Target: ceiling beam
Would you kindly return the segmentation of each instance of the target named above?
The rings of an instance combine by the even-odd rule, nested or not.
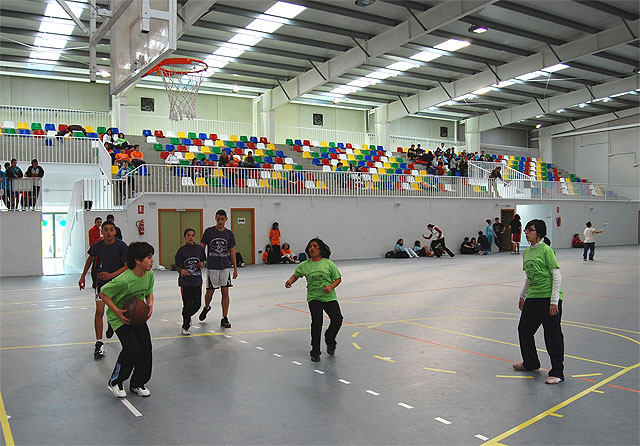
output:
[[[572,121],[573,127],[571,124],[565,123],[547,127],[547,131],[550,131],[552,136],[557,135],[561,137],[563,133],[586,128],[592,126],[606,123],[628,117],[640,115],[640,108],[635,107],[615,112],[617,114],[609,113]]]
[[[539,53],[499,66],[494,70],[500,79],[510,79],[554,65],[560,62],[564,63],[585,56],[637,39],[630,36],[625,24],[615,27],[593,35],[588,36],[566,44],[555,47],[553,51],[546,49]],[[471,93],[475,90],[489,86],[496,82],[496,76],[492,70],[486,70],[481,73],[463,78],[443,86],[446,92],[441,88],[434,88],[420,93],[406,99],[403,103],[396,101],[388,106],[388,120],[392,121],[445,101],[450,99],[449,95],[457,97]],[[640,20],[629,23],[631,29],[636,30],[636,34],[640,36]]]
[[[294,3],[304,6],[308,8],[342,16],[349,17],[359,20],[388,26],[392,27],[397,26],[401,22],[388,18],[379,16],[365,12],[359,9],[357,10],[336,6],[332,3],[306,0],[298,0]]]
[[[597,1],[591,1],[581,0],[576,2],[578,3],[606,13],[629,20],[637,20],[639,17],[635,14],[603,2]]]
[[[592,34],[602,31],[602,29],[563,17],[552,14],[547,11],[538,10],[521,4],[503,0],[496,4],[497,7],[520,13],[521,14],[557,24],[566,27]]]
[[[176,32],[178,41],[185,32],[212,9],[211,8],[215,6],[216,0],[199,0],[197,1],[189,1],[178,9],[177,13],[178,19],[177,28]]]
[[[381,33],[357,46],[352,48],[322,64],[315,69],[310,70],[287,82],[280,88],[273,89],[268,93],[270,109],[274,109],[314,89],[332,79],[340,76],[350,70],[374,58],[425,35],[434,30],[460,19],[460,18],[484,8],[498,0],[457,0],[442,3],[426,12],[421,13],[416,16],[417,20],[412,18]]]

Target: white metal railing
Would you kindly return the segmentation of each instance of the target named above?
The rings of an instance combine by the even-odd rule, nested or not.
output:
[[[309,140],[310,142],[317,141],[318,146],[322,141],[339,143],[337,142],[350,143],[359,147],[363,145],[376,145],[376,138],[375,134],[362,132],[337,130],[321,128],[316,128],[289,126],[275,126],[275,143],[280,144],[284,144],[287,139],[292,139]]]
[[[265,136],[263,135],[253,135],[253,124],[250,122],[239,122],[203,119],[195,119],[180,121],[171,121],[168,116],[129,114],[127,117],[127,134],[141,135],[145,129],[151,130],[152,134],[155,130],[162,130],[166,136],[168,130],[176,133],[180,131],[186,133],[190,132],[211,134],[209,133],[216,133],[220,138],[220,135],[255,136]]]
[[[518,146],[504,145],[499,144],[483,143],[481,141],[480,146],[481,150],[484,150],[485,152],[506,155],[520,156],[535,157],[539,157],[539,149],[535,148],[530,148]]]
[[[289,195],[367,197],[470,198],[492,198],[489,180],[485,178],[470,178],[447,176],[428,176],[391,174],[295,170],[272,170],[241,168],[221,168],[206,166],[178,166],[144,165],[137,168],[128,179],[120,180],[96,179],[84,181],[84,199],[92,202],[93,209],[111,209],[123,206],[143,193],[174,194],[208,194]],[[638,199],[638,188],[617,189],[605,184],[551,182],[522,179],[514,179],[496,183],[499,197],[503,198],[549,200],[621,200]],[[620,195],[623,190],[629,195]]]
[[[466,143],[463,141],[458,141],[451,139],[439,138],[441,139],[433,138],[428,138],[408,136],[391,135],[390,138],[391,150],[395,151],[397,147],[409,148],[413,144],[421,144],[421,148],[426,151],[431,150],[433,151],[440,147],[443,142],[446,148],[454,147],[457,153],[458,153],[466,149]]]
[[[488,175],[497,167],[501,167],[501,175],[504,180],[529,180],[536,179],[506,165],[506,160],[505,163],[477,161],[471,161],[469,164],[469,177],[488,178]]]
[[[18,161],[30,163],[35,158],[41,163],[89,164],[99,163],[99,149],[105,150],[100,141],[95,139],[54,137],[15,135],[2,134],[0,138],[0,160],[10,160],[14,158]],[[105,152],[110,164],[110,156]]]
[[[95,130],[101,126],[107,128],[111,126],[111,112],[95,111],[84,111],[63,109],[7,105],[0,105],[0,122],[10,121],[14,123],[17,128],[19,122],[26,122],[30,129],[32,123],[40,123],[43,130],[46,124],[53,124],[57,129],[59,124],[89,126],[93,126]]]
[[[0,210],[19,211],[40,211],[42,208],[42,178],[36,177],[25,177],[23,178],[14,178],[3,181],[3,187],[0,191],[1,202],[0,206]]]

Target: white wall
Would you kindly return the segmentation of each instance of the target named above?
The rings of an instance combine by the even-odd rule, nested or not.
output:
[[[42,234],[41,230],[42,214],[38,212],[0,212],[0,277],[9,277],[35,275],[42,275]]]
[[[455,134],[456,122],[453,121],[441,120],[430,118],[410,117],[409,116],[390,122],[390,135],[399,136],[411,136],[425,138],[441,139],[440,132],[440,127],[447,127],[448,131],[447,139],[455,139]]]
[[[311,105],[288,103],[275,109],[275,123],[279,126],[314,127],[321,129],[360,132],[365,132],[365,127],[366,111],[355,110],[332,107],[313,106]],[[323,115],[323,126],[313,126],[313,114],[318,113]]]
[[[521,147],[527,147],[528,139],[528,132],[524,130],[505,128],[495,128],[493,129],[481,132],[481,144],[488,144],[505,145]]]
[[[634,153],[636,162],[640,162],[640,126],[607,131],[608,127],[640,123],[640,115],[634,116],[587,128],[580,130],[602,129],[601,132],[552,139],[553,162],[563,169],[580,177],[596,182],[637,186],[640,182],[640,167],[633,167],[634,161]],[[618,155],[626,152],[632,152],[632,154]],[[611,157],[607,157],[608,153],[615,154]]]

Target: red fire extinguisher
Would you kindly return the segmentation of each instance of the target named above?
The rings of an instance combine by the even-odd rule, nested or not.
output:
[[[562,223],[562,220],[560,216],[559,215],[556,219],[556,221],[557,227],[561,227]]]
[[[144,220],[140,220],[136,222],[136,227],[137,225],[139,235],[144,235]]]

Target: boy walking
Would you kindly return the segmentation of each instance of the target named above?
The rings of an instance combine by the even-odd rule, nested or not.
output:
[[[185,245],[179,248],[175,255],[175,263],[176,269],[179,274],[178,281],[183,302],[183,307],[182,311],[183,321],[181,334],[187,336],[191,334],[189,330],[191,323],[191,318],[199,309],[201,305],[202,277],[202,268],[204,267],[205,255],[204,248],[200,245],[195,245],[195,229],[188,228],[184,230]]]
[[[116,225],[111,221],[107,220],[102,225],[102,233],[103,239],[91,245],[88,251],[88,256],[78,284],[81,290],[85,288],[85,277],[91,265],[96,261],[95,271],[97,280],[95,293],[96,309],[94,319],[94,325],[96,337],[96,341],[94,351],[94,359],[99,359],[106,355],[102,339],[103,329],[103,319],[105,304],[101,299],[100,295],[100,291],[102,287],[127,269],[126,253],[127,249],[127,245],[121,240],[116,240]],[[106,334],[108,339],[113,336],[113,328],[109,326]]]
[[[127,396],[123,383],[131,376],[130,391],[142,397],[150,397],[150,392],[145,386],[150,379],[152,367],[152,349],[150,333],[146,321],[139,325],[133,326],[125,315],[124,307],[131,299],[139,299],[146,302],[148,312],[147,320],[152,316],[154,296],[153,294],[154,276],[152,271],[154,248],[146,242],[134,242],[127,248],[126,257],[128,270],[101,288],[100,296],[108,307],[107,316],[109,322],[121,342],[122,348],[107,386],[117,398],[123,398]]]
[[[207,228],[204,233],[201,239],[201,246],[207,249],[207,289],[205,295],[205,305],[199,316],[199,321],[204,321],[208,313],[211,309],[210,305],[215,289],[220,288],[221,292],[221,301],[222,313],[221,326],[225,328],[232,328],[228,319],[229,299],[229,287],[233,286],[231,280],[237,278],[237,265],[235,245],[236,244],[233,232],[224,227],[228,217],[225,210],[218,210],[215,216],[216,226]],[[233,265],[233,273],[230,271]]]

